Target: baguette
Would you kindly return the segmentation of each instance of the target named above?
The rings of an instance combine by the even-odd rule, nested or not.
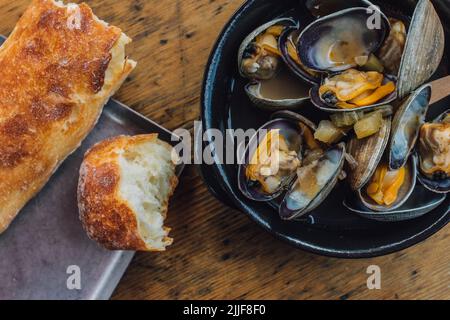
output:
[[[86,4],[64,4],[50,0],[34,0],[20,19],[10,36],[0,49],[0,233],[4,231],[28,201],[38,193],[66,157],[76,150],[97,122],[103,107],[133,69],[137,63],[125,57],[125,45],[132,41],[119,28],[109,25],[97,18]]]
[[[81,168],[78,189],[78,201],[80,220],[89,237],[108,249],[115,250],[156,251],[164,251],[166,247],[172,243],[172,239],[168,237],[170,229],[163,224],[167,214],[169,200],[179,182],[175,172],[175,165],[172,159],[172,146],[158,139],[157,134],[130,136],[121,136],[105,140],[96,145],[87,152]]]

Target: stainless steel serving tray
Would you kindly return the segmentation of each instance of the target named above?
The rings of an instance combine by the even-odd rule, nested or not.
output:
[[[7,231],[0,235],[0,299],[108,299],[125,271],[135,252],[111,251],[104,250],[88,238],[79,221],[76,194],[79,168],[84,154],[89,147],[106,138],[124,134],[131,135],[146,133],[158,133],[161,139],[170,143],[172,135],[169,131],[139,114],[117,101],[111,100],[105,107],[99,122],[78,150],[68,158],[57,171],[42,191],[23,209]],[[67,286],[67,281],[70,275],[70,266],[78,266],[80,270],[81,290],[70,290]],[[183,167],[179,166],[177,174],[181,174]]]

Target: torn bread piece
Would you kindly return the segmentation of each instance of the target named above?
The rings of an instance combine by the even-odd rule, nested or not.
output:
[[[125,47],[131,40],[120,29],[98,19],[87,4],[65,4],[51,0],[34,0],[22,16],[8,39],[0,48],[0,233],[5,230],[27,202],[39,192],[66,157],[77,149],[96,123],[105,104],[137,64],[125,56]]]
[[[162,251],[173,242],[168,236],[170,229],[164,226],[169,200],[179,182],[175,172],[175,165],[172,159],[173,148],[168,144],[158,139],[157,134],[133,136],[120,136],[103,141],[96,145],[87,152],[81,168],[78,189],[78,203],[81,221],[89,237],[108,249],[115,250]]]

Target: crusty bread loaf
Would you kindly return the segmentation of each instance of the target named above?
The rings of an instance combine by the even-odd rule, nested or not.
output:
[[[90,238],[96,241],[108,249],[119,250],[154,251],[162,251],[173,242],[168,236],[170,229],[164,226],[169,200],[178,182],[175,172],[175,165],[172,159],[172,147],[168,144],[159,140],[157,134],[151,134],[132,137],[122,136],[106,140],[96,145],[88,151],[81,167],[78,190],[78,202],[81,221]]]
[[[64,159],[77,148],[96,123],[106,102],[122,83],[135,66],[135,62],[125,57],[125,45],[131,41],[120,29],[109,25],[95,17],[87,4],[64,4],[50,0],[34,0],[18,22],[11,35],[0,49],[0,233],[5,230],[24,205],[41,189]]]

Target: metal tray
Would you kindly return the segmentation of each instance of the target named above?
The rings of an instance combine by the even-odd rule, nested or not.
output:
[[[79,221],[76,194],[79,168],[86,150],[94,144],[106,138],[123,134],[132,135],[146,133],[158,133],[161,139],[171,143],[172,133],[118,102],[111,100],[106,106],[97,125],[79,149],[64,162],[41,192],[23,209],[7,231],[0,235],[0,299],[108,299],[125,271],[135,252],[109,251],[103,249],[88,238]],[[72,273],[67,273],[69,266],[79,266],[81,285],[81,289],[69,290],[66,282]],[[181,174],[183,167],[179,166],[176,173]]]

